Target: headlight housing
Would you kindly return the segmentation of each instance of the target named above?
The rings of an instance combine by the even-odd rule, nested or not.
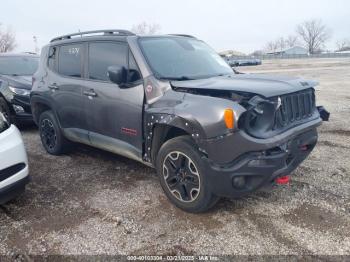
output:
[[[19,88],[14,87],[10,86],[9,85],[9,89],[15,94],[23,96],[29,96],[30,94],[30,90]]]

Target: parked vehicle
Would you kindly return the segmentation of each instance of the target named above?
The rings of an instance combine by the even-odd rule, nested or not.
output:
[[[39,56],[27,53],[19,54],[14,54],[4,53],[0,55],[0,111],[10,123],[19,123],[32,122],[32,117],[31,113],[29,97],[32,84],[32,76],[37,69],[38,68]]]
[[[28,162],[26,153],[22,139],[21,135],[16,126],[9,124],[4,116],[0,112],[0,204],[3,204],[7,202],[12,199],[25,190],[25,185],[29,182],[28,169]]]
[[[124,30],[106,30],[85,32],[57,37],[42,49],[42,56],[38,71],[34,75],[31,103],[34,120],[38,124],[43,145],[49,154],[59,155],[71,149],[71,141],[83,143],[131,158],[156,168],[165,194],[176,206],[190,212],[202,212],[213,206],[220,197],[240,197],[265,187],[286,182],[290,173],[309,155],[317,141],[317,128],[322,122],[315,104],[315,82],[289,77],[248,74],[236,74],[218,54],[203,42],[193,37],[180,35],[139,36]]]
[[[252,57],[246,57],[242,58],[234,57],[230,57],[226,58],[227,63],[232,67],[239,66],[248,66],[261,65],[262,63],[261,59],[256,58]]]

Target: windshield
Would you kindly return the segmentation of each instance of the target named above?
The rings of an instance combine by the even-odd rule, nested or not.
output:
[[[9,75],[33,75],[36,71],[38,67],[38,63],[39,59],[36,57],[32,57],[10,56],[5,56],[1,57],[0,55],[0,74]]]
[[[181,80],[205,78],[233,73],[233,71],[227,63],[211,48],[203,42],[195,39],[182,37],[152,37],[148,38],[141,38],[139,43],[144,54],[155,76],[162,79],[176,79]]]

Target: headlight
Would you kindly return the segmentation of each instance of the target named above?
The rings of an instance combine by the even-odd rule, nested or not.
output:
[[[30,90],[25,89],[17,88],[10,86],[9,85],[9,89],[14,93],[18,95],[25,96],[29,96],[30,94]]]

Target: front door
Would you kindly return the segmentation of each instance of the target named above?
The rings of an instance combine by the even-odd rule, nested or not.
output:
[[[83,92],[85,99],[85,106],[90,140],[93,145],[99,147],[115,152],[120,152],[114,147],[123,147],[127,151],[131,151],[136,154],[142,153],[142,121],[144,92],[142,80],[134,59],[128,47],[127,43],[121,42],[115,42],[100,41],[88,43],[87,76],[87,80]],[[128,69],[128,75],[129,82],[127,87],[120,87],[116,84],[111,82],[108,77],[107,68],[114,65],[121,65]]]

